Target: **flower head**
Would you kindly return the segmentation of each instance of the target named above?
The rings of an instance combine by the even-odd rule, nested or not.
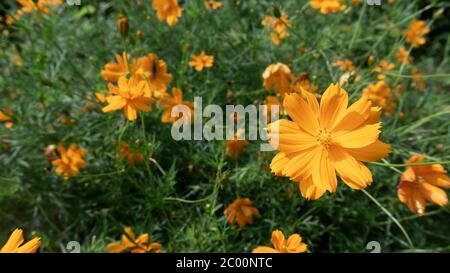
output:
[[[158,20],[163,21],[165,20],[169,26],[171,26],[175,25],[182,14],[182,10],[178,4],[178,0],[153,0],[152,5],[153,9],[157,12],[157,16]]]
[[[348,95],[346,91],[337,85],[331,84],[324,93],[319,104],[316,98],[313,94],[305,92],[303,96],[295,93],[287,94],[284,100],[284,108],[293,121],[282,119],[268,125],[270,144],[280,151],[273,159],[271,163],[271,169],[276,175],[289,177],[293,181],[299,183],[301,194],[308,199],[316,199],[321,197],[325,191],[335,192],[337,187],[336,172],[345,184],[354,189],[363,189],[372,183],[372,176],[370,171],[361,161],[366,162],[375,161],[386,156],[390,151],[390,145],[385,144],[378,140],[380,133],[379,108],[374,107],[365,95],[348,108]]]
[[[395,68],[395,64],[391,63],[390,64],[387,60],[383,59],[384,60],[381,60],[378,66],[371,70],[374,72],[375,72],[379,73],[377,77],[380,81],[381,80],[386,78],[386,75],[381,72],[393,70]]]
[[[222,8],[223,6],[224,5],[220,2],[219,2],[212,0],[205,0],[204,4],[206,9],[210,9],[217,10]]]
[[[102,77],[106,80],[112,82],[117,82],[120,77],[130,75],[134,70],[136,66],[136,61],[133,59],[130,65],[129,61],[129,57],[127,53],[123,51],[122,56],[118,54],[116,56],[117,63],[113,62],[110,62],[105,65],[104,68],[101,73]]]
[[[396,58],[398,62],[403,64],[407,64],[415,59],[411,56],[409,56],[409,52],[403,47],[405,46],[401,46],[398,50],[396,54]]]
[[[440,206],[444,206],[449,201],[446,192],[439,187],[450,188],[450,178],[445,174],[447,173],[441,164],[432,164],[434,165],[418,166],[408,166],[401,176],[397,192],[398,197],[402,203],[406,204],[410,211],[417,214],[421,214],[425,213],[426,205],[426,200]],[[414,155],[406,163],[421,163],[424,159],[424,155]]]
[[[346,5],[340,2],[342,1],[338,0],[310,0],[310,4],[312,8],[316,9],[320,9],[320,12],[325,15],[329,13],[336,13],[346,9]]]
[[[392,115],[395,111],[395,100],[396,100],[395,96],[392,92],[391,88],[384,82],[386,81],[381,80],[374,84],[370,84],[363,90],[363,94],[376,106],[381,107],[385,111],[385,115]]]
[[[148,233],[144,233],[137,238],[133,231],[130,227],[125,227],[124,232],[121,238],[121,242],[110,243],[107,247],[108,252],[114,253],[118,253],[126,251],[130,251],[133,253],[144,253],[153,252],[160,253],[162,247],[160,243],[155,242],[151,242]]]
[[[161,121],[164,123],[172,123],[178,120],[181,117],[172,117],[171,114],[174,107],[181,105],[188,107],[190,111],[188,115],[182,117],[185,123],[189,123],[193,119],[194,115],[194,102],[183,101],[183,93],[181,89],[177,88],[172,88],[172,96],[169,95],[163,98],[159,102],[159,107],[165,110],[162,116]],[[180,115],[181,115],[185,112],[181,112]]]
[[[262,246],[256,248],[251,252],[256,253],[302,253],[307,251],[307,244],[303,243],[300,235],[296,233],[292,234],[286,241],[286,239],[282,231],[278,230],[272,231],[272,238],[271,240],[274,248]]]
[[[129,79],[122,77],[118,81],[118,86],[114,86],[113,84],[109,83],[108,87],[111,95],[106,97],[106,101],[110,104],[102,108],[103,112],[110,112],[119,110],[123,109],[125,117],[129,120],[133,121],[137,119],[137,110],[145,112],[151,111],[149,104],[151,104],[155,101],[147,96],[146,95],[146,86],[144,81],[140,81],[137,77],[132,77]]]
[[[236,220],[241,229],[248,224],[253,224],[253,216],[260,216],[258,209],[252,206],[252,201],[248,198],[241,198],[237,199],[224,210],[224,215],[228,215],[227,221],[230,225],[232,223]]]
[[[352,61],[348,59],[344,59],[346,60],[338,60],[333,63],[333,67],[340,67],[338,68],[342,71],[345,71],[352,72],[356,70],[355,66],[354,66]]]
[[[40,237],[36,237],[26,243],[24,243],[23,229],[15,229],[6,243],[0,250],[0,253],[36,253],[39,248],[41,244],[41,239]]]
[[[426,42],[425,36],[430,32],[430,29],[426,27],[426,22],[422,20],[413,20],[410,24],[408,30],[406,30],[405,34],[405,38],[406,42],[412,45],[416,48],[421,46],[425,44]]]
[[[120,145],[120,155],[122,159],[127,159],[128,164],[133,165],[141,162],[144,161],[144,157],[140,152],[136,151],[133,150],[127,143],[123,142],[121,142]]]
[[[273,86],[275,93],[280,94],[284,94],[289,92],[291,82],[294,78],[290,69],[288,66],[282,63],[275,63],[277,64],[272,64],[267,67],[264,72],[262,76],[264,81],[263,84],[264,88],[269,91]]]
[[[273,44],[278,45],[288,36],[288,32],[287,29],[292,28],[292,26],[287,16],[284,12],[281,12],[280,16],[279,17],[267,16],[265,18],[262,22],[262,25],[272,31],[271,38]]]
[[[116,26],[118,30],[121,35],[126,36],[128,35],[129,27],[129,23],[127,17],[123,15],[122,14],[116,22]]]
[[[192,59],[189,63],[189,66],[194,67],[196,71],[201,71],[205,68],[209,68],[213,66],[214,58],[214,56],[210,55],[206,55],[205,51],[201,51],[200,55],[192,54]]]
[[[146,94],[148,97],[152,96],[156,98],[161,98],[165,96],[168,84],[172,81],[172,74],[168,73],[167,64],[163,60],[158,58],[155,54],[147,54],[149,55],[139,58],[137,67],[134,73],[140,80],[145,81],[147,88]]]
[[[14,124],[12,121],[12,119],[9,115],[10,115],[9,112],[7,116],[7,114],[1,111],[0,112],[0,122],[5,122],[4,126],[6,127],[4,128],[12,128]]]
[[[240,139],[243,138],[244,131],[243,129],[239,129],[236,133],[233,139],[227,141],[226,146],[226,152],[229,157],[233,159],[235,159],[242,153],[245,148],[249,143],[246,139]]]
[[[413,86],[417,88],[419,91],[423,91],[425,88],[426,83],[425,78],[424,78],[422,73],[416,68],[412,68],[411,73],[413,81]]]
[[[75,144],[72,144],[67,150],[63,145],[59,145],[56,149],[59,155],[58,159],[53,160],[52,163],[56,168],[55,172],[59,175],[64,175],[65,180],[66,179],[71,176],[78,174],[80,170],[86,167],[86,163],[84,160],[86,153],[84,149],[80,148]]]

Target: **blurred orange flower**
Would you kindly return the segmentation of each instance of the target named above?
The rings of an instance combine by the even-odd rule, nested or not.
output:
[[[283,232],[279,230],[272,231],[272,238],[271,240],[274,248],[262,246],[256,248],[251,252],[256,253],[302,253],[307,251],[307,244],[303,243],[300,235],[296,233],[293,234],[286,240]]]
[[[374,105],[380,107],[385,111],[385,115],[392,115],[395,111],[395,103],[396,99],[394,93],[393,95],[392,90],[386,83],[382,80],[374,84],[370,84],[365,88],[363,90],[363,95],[367,97]]]
[[[282,63],[275,63],[277,64],[272,64],[267,67],[264,72],[262,76],[264,81],[263,84],[264,88],[268,91],[274,87],[275,93],[282,95],[289,92],[291,82],[294,78],[290,69],[288,66]]]
[[[169,26],[172,26],[176,24],[178,20],[182,15],[182,10],[178,4],[178,0],[153,0],[152,5],[153,9],[157,12],[157,16],[158,20],[163,21],[165,20]]]
[[[113,62],[110,62],[105,65],[103,70],[102,70],[101,74],[105,80],[112,82],[117,82],[119,78],[123,76],[127,76],[134,72],[134,71],[136,67],[136,61],[133,59],[130,65],[129,63],[129,57],[127,53],[123,52],[122,56],[116,53],[116,57],[117,63]]]
[[[129,23],[127,17],[123,15],[122,14],[116,22],[116,26],[118,30],[121,35],[126,36],[128,35],[129,27]]]
[[[160,243],[154,242],[149,243],[150,239],[148,233],[144,233],[137,238],[133,231],[130,227],[125,227],[123,234],[121,237],[121,242],[110,243],[107,247],[108,252],[113,253],[118,253],[126,251],[131,251],[131,253],[144,253],[153,252],[160,253],[162,247]]]
[[[224,215],[228,215],[227,221],[230,225],[232,223],[236,220],[241,229],[248,224],[253,224],[253,216],[260,216],[258,209],[252,206],[252,201],[248,198],[241,198],[237,199],[224,210]]]
[[[376,72],[379,73],[377,77],[380,80],[382,80],[386,78],[386,75],[382,73],[385,71],[389,71],[394,69],[396,64],[390,63],[386,60],[384,59],[382,60],[381,60],[378,66],[373,69],[372,68],[372,72]]]
[[[146,85],[146,96],[148,97],[163,98],[166,94],[167,86],[172,80],[172,75],[168,71],[167,64],[163,60],[158,58],[155,54],[147,54],[149,55],[139,58],[137,67],[134,73],[138,76],[139,80],[145,81]]]
[[[412,77],[413,81],[413,86],[417,88],[419,91],[423,91],[425,88],[426,83],[422,73],[416,68],[413,68],[411,72]]]
[[[120,155],[122,159],[127,159],[128,164],[133,165],[141,162],[144,161],[144,157],[140,152],[134,151],[130,148],[129,144],[125,143],[126,142],[121,142],[120,145]]]
[[[336,13],[345,10],[347,6],[344,4],[339,0],[310,0],[310,4],[312,8],[316,9],[320,9],[321,14]]]
[[[410,57],[408,51],[403,47],[405,46],[401,46],[398,50],[396,54],[397,61],[400,63],[407,64],[412,61],[415,59],[411,56]]]
[[[277,17],[267,16],[262,20],[262,25],[272,30],[271,39],[273,44],[278,45],[282,42],[282,40],[286,38],[288,35],[287,29],[292,28],[292,26],[287,16],[284,12],[281,12],[280,17],[276,18]]]
[[[217,10],[222,8],[223,6],[224,5],[220,2],[219,2],[212,0],[205,0],[204,4],[206,9],[210,9]]]
[[[53,164],[56,168],[55,172],[59,175],[63,175],[66,180],[69,177],[78,174],[80,170],[86,167],[86,163],[84,160],[86,153],[84,149],[80,148],[75,144],[72,144],[67,150],[63,145],[59,145],[56,149],[58,153],[58,159],[52,161],[52,166]]]
[[[432,164],[434,165],[418,166],[408,166],[401,176],[397,193],[398,197],[402,203],[406,204],[410,211],[417,214],[421,214],[425,213],[426,205],[426,200],[440,206],[444,206],[449,201],[446,192],[438,187],[450,188],[450,178],[445,174],[447,173],[441,164]],[[407,162],[408,164],[413,163],[419,163],[424,161],[424,155],[413,155]]]
[[[248,141],[244,139],[240,139],[244,132],[244,130],[243,129],[239,129],[236,133],[233,139],[226,142],[226,152],[229,157],[233,159],[235,159],[242,153],[245,148],[249,143]]]
[[[189,62],[189,66],[194,67],[196,71],[201,71],[205,68],[208,68],[213,66],[214,58],[214,56],[210,55],[206,55],[205,51],[201,51],[200,55],[192,54],[192,61]]]
[[[355,66],[354,66],[352,61],[348,59],[344,59],[346,60],[339,60],[335,61],[332,65],[334,67],[340,67],[338,68],[342,71],[347,71],[351,72],[356,70]]]
[[[308,199],[319,199],[325,191],[335,192],[337,188],[336,172],[344,182],[353,189],[362,189],[373,183],[371,171],[360,161],[367,162],[375,161],[387,156],[390,151],[390,146],[378,140],[380,134],[379,109],[373,106],[365,95],[348,108],[348,93],[338,85],[331,84],[322,96],[320,106],[314,94],[306,92],[302,95],[294,93],[286,94],[283,105],[286,111],[293,121],[282,119],[268,125],[270,144],[280,152],[272,159],[271,166],[272,172],[279,176],[285,176],[300,184],[300,190],[303,196]]]
[[[138,77],[131,77],[129,80],[124,77],[120,77],[118,81],[118,86],[115,86],[111,83],[108,84],[109,92],[110,90],[111,95],[106,97],[106,101],[110,104],[102,108],[103,112],[110,112],[119,110],[123,109],[125,117],[129,120],[133,121],[137,119],[137,110],[145,112],[151,111],[149,104],[153,104],[154,100],[146,96],[145,82],[138,79]]]
[[[12,114],[10,112],[7,116],[7,114],[1,111],[0,112],[0,122],[5,122],[4,126],[6,127],[4,128],[8,128],[8,129],[13,127],[14,123],[12,122],[12,118],[8,115]]]
[[[162,116],[161,121],[164,123],[172,123],[178,120],[181,117],[172,117],[171,114],[173,108],[179,105],[187,106],[191,110],[187,117],[182,117],[185,123],[189,123],[193,119],[194,115],[194,102],[188,102],[183,100],[183,93],[181,89],[177,88],[172,88],[172,96],[167,96],[163,98],[159,101],[159,108],[165,110]],[[184,113],[180,113],[181,116]]]
[[[24,243],[23,229],[15,229],[6,243],[0,250],[0,253],[36,253],[39,248],[41,244],[41,239],[40,237],[36,237],[26,243]]]
[[[409,29],[405,31],[405,39],[407,43],[412,44],[414,48],[420,47],[420,46],[425,44],[426,42],[425,36],[430,32],[430,29],[426,27],[426,22],[422,20],[418,20],[414,19],[410,24]]]

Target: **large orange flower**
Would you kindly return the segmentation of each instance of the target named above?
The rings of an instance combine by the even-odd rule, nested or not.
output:
[[[86,153],[84,149],[80,148],[75,144],[73,144],[67,149],[61,145],[56,148],[59,155],[58,159],[52,161],[52,165],[56,166],[56,170],[55,170],[58,175],[64,175],[65,180],[70,176],[75,175],[79,173],[81,169],[86,167],[86,163],[84,160]]]
[[[125,227],[123,235],[121,237],[121,242],[115,242],[108,245],[107,248],[108,252],[114,253],[118,253],[129,250],[133,253],[141,253],[154,252],[159,253],[162,247],[160,243],[155,242],[151,242],[148,233],[141,234],[138,238],[130,227]]]
[[[178,0],[153,0],[152,5],[153,9],[156,10],[157,14],[157,18],[161,21],[166,21],[170,27],[177,23],[178,19],[182,14],[182,10],[178,4]]]
[[[307,251],[307,244],[303,243],[300,235],[296,233],[293,234],[286,240],[283,232],[279,230],[272,231],[272,238],[271,240],[274,248],[262,246],[256,248],[251,252],[256,253],[302,253]]]
[[[41,239],[40,237],[36,237],[26,243],[24,243],[23,229],[15,229],[6,243],[0,250],[0,253],[36,253],[39,248],[41,244]]]
[[[147,86],[146,96],[152,96],[156,98],[163,98],[166,94],[167,86],[172,80],[172,75],[168,71],[167,65],[164,61],[160,59],[154,54],[147,54],[149,55],[139,58],[137,67],[134,73],[140,78],[138,79],[145,81]]]
[[[252,206],[252,201],[248,198],[241,198],[237,199],[224,210],[224,215],[228,215],[227,221],[231,224],[236,220],[236,221],[241,228],[245,227],[248,224],[253,224],[253,216],[260,216],[258,209]]]
[[[379,121],[380,112],[379,108],[374,107],[365,95],[348,108],[348,95],[346,91],[337,85],[331,84],[323,95],[319,105],[316,96],[304,91],[303,96],[295,93],[287,94],[284,100],[284,108],[293,121],[284,119],[271,123],[268,127],[271,144],[280,151],[273,159],[271,163],[271,169],[276,175],[285,176],[300,184],[300,190],[303,196],[308,199],[316,199],[321,197],[325,191],[335,192],[337,187],[336,172],[347,185],[353,189],[360,189],[364,188],[372,183],[372,176],[370,170],[360,161],[368,162],[375,161],[386,156],[390,151],[390,145],[385,144],[378,140],[380,132],[381,123]]]
[[[107,96],[106,101],[110,104],[103,108],[103,112],[110,112],[118,110],[123,109],[125,117],[129,120],[132,121],[137,119],[137,109],[146,112],[151,111],[149,104],[153,103],[154,100],[146,96],[146,89],[145,82],[138,79],[138,77],[132,77],[128,80],[125,76],[118,79],[118,86],[114,86],[113,84],[109,83],[108,87],[110,92],[113,95]]]
[[[405,203],[412,213],[421,214],[425,213],[426,205],[426,200],[440,206],[444,206],[448,202],[448,198],[446,192],[438,187],[450,188],[450,178],[445,174],[447,173],[441,164],[432,164],[434,165],[420,166],[408,166],[401,176],[397,194],[401,202]],[[406,163],[418,163],[424,161],[424,155],[414,155]]]

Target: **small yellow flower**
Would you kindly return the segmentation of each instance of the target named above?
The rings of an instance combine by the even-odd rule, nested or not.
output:
[[[425,44],[426,42],[425,36],[430,32],[430,29],[426,27],[426,22],[422,20],[413,20],[410,24],[409,28],[405,33],[405,39],[407,43],[412,44],[414,48],[420,47],[420,46]]]
[[[137,110],[145,112],[151,111],[149,104],[153,103],[155,100],[146,96],[146,86],[144,81],[140,81],[137,77],[131,77],[129,80],[124,77],[120,77],[118,81],[118,86],[115,86],[109,82],[108,87],[111,94],[110,96],[106,97],[106,101],[110,104],[102,108],[103,112],[110,112],[119,110],[123,109],[125,117],[129,120],[133,121],[137,119]]]
[[[396,58],[399,63],[408,64],[410,62],[414,60],[414,59],[411,55],[410,57],[408,51],[403,47],[405,46],[401,46],[398,50],[396,54]]]
[[[271,30],[271,39],[273,44],[278,45],[288,36],[288,31],[286,30],[292,28],[292,26],[287,16],[284,12],[281,12],[281,14],[279,18],[274,17],[270,16],[266,16],[264,20],[262,21],[262,25],[270,30]]]
[[[166,21],[169,26],[172,26],[176,24],[178,20],[182,15],[182,10],[178,4],[178,0],[153,0],[152,5],[153,9],[157,12],[157,16],[158,20],[162,21]]]
[[[227,220],[229,224],[233,223],[236,220],[241,229],[248,224],[253,224],[253,216],[260,216],[258,209],[252,206],[252,201],[248,198],[241,198],[237,199],[224,210],[224,215],[228,215]]]
[[[144,253],[153,252],[157,253],[161,252],[162,247],[160,243],[155,242],[151,242],[148,233],[144,233],[137,238],[133,231],[130,227],[125,227],[123,235],[121,237],[121,242],[110,243],[107,247],[108,252],[113,253],[118,253],[126,251],[131,251],[131,253]]]
[[[417,88],[419,91],[423,91],[425,88],[426,83],[422,73],[416,68],[413,68],[411,72],[411,74],[413,78],[413,86]]]
[[[36,253],[38,250],[41,244],[41,239],[40,237],[36,237],[26,243],[24,243],[23,229],[15,229],[6,243],[0,250],[0,253]]]
[[[286,240],[283,232],[279,230],[272,231],[272,238],[271,240],[274,248],[262,246],[256,248],[251,252],[256,253],[302,253],[307,251],[307,244],[303,243],[300,235],[296,233],[293,234]]]
[[[338,68],[342,71],[345,71],[352,72],[356,70],[355,66],[354,66],[352,61],[348,59],[344,59],[346,60],[339,60],[335,61],[332,65],[334,67],[340,67]]]
[[[59,145],[56,149],[59,155],[58,159],[52,161],[52,166],[53,164],[56,168],[55,172],[59,175],[63,175],[66,180],[69,177],[78,174],[80,170],[86,167],[86,163],[84,160],[86,153],[84,149],[80,148],[75,144],[72,144],[67,150],[63,145]]]
[[[290,69],[288,66],[282,63],[275,63],[277,64],[272,64],[267,67],[264,72],[262,76],[264,81],[263,84],[264,88],[269,91],[273,86],[275,93],[283,95],[285,93],[289,93],[291,83],[294,78]]]
[[[190,113],[186,117],[182,117],[185,123],[189,123],[193,119],[194,115],[194,102],[188,102],[183,100],[183,93],[181,89],[177,88],[172,88],[172,96],[167,96],[163,98],[159,102],[159,108],[165,110],[162,116],[161,121],[164,123],[172,123],[178,120],[181,117],[172,117],[171,114],[173,108],[179,105],[183,105],[188,107],[190,109]],[[182,115],[182,113],[179,114]]]
[[[192,61],[189,62],[189,66],[194,67],[196,71],[201,71],[205,68],[209,68],[213,66],[214,58],[214,56],[210,55],[206,55],[205,51],[201,51],[200,55],[192,54]]]
[[[441,164],[434,164],[433,165],[419,166],[412,166],[406,167],[406,170],[401,175],[397,193],[399,200],[409,208],[411,212],[418,214],[424,214],[426,207],[426,200],[440,206],[443,206],[448,203],[448,198],[446,192],[439,187],[450,189],[450,178],[446,175],[447,172]],[[406,163],[419,163],[424,161],[424,155],[414,155]]]
[[[310,0],[310,4],[312,8],[316,9],[320,9],[320,12],[325,15],[329,13],[337,13],[346,9],[347,6],[339,1],[341,0]]]

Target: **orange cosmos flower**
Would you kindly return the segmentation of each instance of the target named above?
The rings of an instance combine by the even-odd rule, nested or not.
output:
[[[131,251],[131,253],[144,253],[153,252],[160,253],[162,247],[160,243],[154,242],[149,243],[150,239],[148,233],[144,233],[137,238],[133,231],[130,227],[125,227],[124,232],[121,238],[121,242],[110,243],[107,247],[108,252],[113,253],[118,253],[123,252],[127,250]]]
[[[149,55],[139,58],[137,67],[134,73],[137,75],[140,80],[145,81],[147,87],[146,96],[148,97],[163,98],[166,94],[167,86],[172,80],[172,75],[168,73],[167,65],[164,61],[160,59],[154,54],[147,54]]]
[[[118,30],[121,35],[126,36],[128,35],[129,27],[129,23],[126,17],[127,16],[121,15],[117,21],[116,22],[116,26]]]
[[[282,63],[278,63],[276,64],[272,64],[267,67],[264,72],[262,76],[264,81],[263,84],[264,88],[269,91],[273,86],[276,94],[280,94],[289,93],[290,83],[294,78],[290,69],[288,66]]]
[[[44,13],[48,14],[50,11],[50,7],[53,6],[58,6],[62,5],[63,1],[61,0],[39,0],[37,4],[38,9]]]
[[[194,116],[194,102],[188,102],[183,100],[183,93],[181,89],[177,88],[172,88],[172,96],[167,96],[161,99],[159,103],[160,109],[165,109],[161,119],[162,123],[172,123],[178,120],[181,117],[172,117],[171,115],[172,109],[178,105],[182,105],[186,106],[191,110],[187,117],[183,117],[185,123],[190,122]],[[184,113],[180,113],[181,116]]]
[[[299,76],[294,78],[293,82],[291,84],[291,88],[290,92],[299,93],[307,92],[311,92],[311,93],[315,91],[319,88],[317,85],[312,85],[309,79],[308,73],[304,72],[299,75]],[[320,94],[316,94],[314,95],[318,95]]]
[[[390,63],[384,59],[382,60],[381,60],[378,66],[371,70],[374,72],[375,72],[379,73],[377,77],[380,80],[387,78],[385,77],[387,76],[382,73],[384,71],[389,71],[394,69],[396,64]]]
[[[8,115],[1,111],[0,112],[0,122],[5,122],[5,125],[4,123],[5,128],[9,128],[8,129],[13,127],[14,123],[12,122],[12,118]]]
[[[136,151],[133,151],[127,143],[123,142],[121,142],[120,145],[120,155],[122,159],[127,159],[128,164],[133,165],[141,162],[144,161],[144,156],[140,153]]]
[[[157,12],[157,17],[160,21],[164,21],[165,20],[169,26],[171,26],[175,25],[182,14],[182,10],[178,4],[178,0],[153,0],[152,5],[153,9]]]
[[[352,0],[352,2],[351,0],[352,4],[358,7],[362,4],[362,0]]]
[[[105,103],[106,102],[106,98],[107,94],[103,92],[96,92],[95,95],[96,101],[101,103]]]
[[[426,83],[422,73],[416,68],[413,68],[411,72],[411,74],[413,78],[413,86],[417,88],[419,91],[423,91],[425,88]]]
[[[212,0],[205,0],[204,4],[206,9],[210,9],[217,10],[222,8],[223,6],[223,4],[219,2]]]
[[[41,244],[41,239],[40,237],[36,237],[24,244],[24,240],[23,231],[22,229],[15,229],[6,243],[0,250],[0,253],[36,253],[39,248]]]
[[[270,124],[268,128],[271,144],[280,151],[273,159],[271,163],[271,169],[276,175],[289,177],[293,181],[299,183],[301,194],[308,199],[319,199],[325,191],[335,192],[337,187],[336,172],[347,185],[353,189],[363,189],[372,183],[372,176],[370,171],[361,161],[368,162],[375,161],[386,156],[390,151],[390,145],[385,144],[378,140],[380,132],[379,108],[373,107],[366,95],[362,97],[348,108],[348,95],[346,91],[337,85],[331,84],[322,96],[320,106],[314,94],[306,92],[302,95],[294,93],[285,95],[284,108],[293,121],[282,119]]]
[[[347,71],[351,72],[356,70],[355,66],[354,66],[352,61],[347,59],[343,60],[339,60],[335,61],[332,65],[334,67],[340,67],[338,68],[342,71]]]
[[[249,143],[247,140],[240,140],[239,138],[243,135],[244,131],[243,129],[239,129],[232,140],[228,140],[226,144],[226,152],[229,157],[233,159],[235,159],[242,153],[245,148]]]
[[[421,214],[425,213],[426,205],[426,200],[440,206],[444,206],[449,201],[446,192],[438,187],[450,188],[450,178],[445,174],[447,173],[441,164],[432,164],[434,165],[418,166],[408,166],[405,171],[401,175],[397,193],[398,197],[402,203],[406,204],[410,211],[417,214]],[[414,155],[406,163],[418,163],[424,161],[424,155]]]
[[[272,43],[276,45],[279,45],[283,39],[285,39],[288,35],[287,29],[292,28],[292,26],[288,19],[287,15],[283,12],[281,12],[280,17],[276,18],[271,16],[266,16],[262,23],[263,26],[267,27],[272,30],[272,36],[271,34]]]
[[[86,153],[84,149],[80,148],[75,144],[72,144],[67,150],[63,145],[59,145],[56,149],[59,155],[59,158],[51,162],[56,168],[55,172],[59,175],[63,175],[66,180],[69,177],[78,174],[80,170],[86,167],[86,163],[84,160]]]
[[[409,28],[405,33],[405,38],[406,42],[412,45],[416,48],[426,43],[426,40],[424,36],[428,34],[430,31],[430,29],[426,27],[426,22],[422,20],[418,20],[414,19],[410,24]]]
[[[123,109],[125,117],[129,120],[133,121],[137,119],[137,109],[146,112],[151,111],[149,104],[153,104],[154,100],[146,96],[146,86],[144,81],[140,81],[137,77],[132,77],[128,79],[124,77],[120,77],[118,81],[118,86],[115,86],[109,82],[108,86],[109,90],[112,95],[108,96],[105,100],[110,104],[103,108],[103,112],[110,112],[119,110]]]
[[[256,253],[302,253],[307,251],[307,244],[303,243],[300,235],[296,233],[293,234],[286,240],[283,232],[279,230],[272,231],[272,238],[271,240],[274,248],[262,246],[256,248],[251,252]]]
[[[116,53],[116,57],[117,63],[111,62],[107,63],[101,73],[102,77],[106,80],[112,82],[117,82],[119,78],[123,76],[127,76],[132,73],[134,72],[136,65],[136,61],[133,59],[131,64],[129,64],[129,57],[127,53],[123,51],[122,56]]]
[[[260,216],[258,209],[252,206],[252,201],[248,198],[241,198],[237,199],[224,210],[224,215],[228,215],[227,220],[229,224],[233,223],[235,219],[238,224],[241,228],[245,227],[248,224],[253,224],[253,216]]]
[[[346,5],[340,2],[342,1],[338,0],[310,0],[310,4],[312,8],[316,9],[320,9],[320,12],[325,15],[329,13],[336,13],[346,9]]]
[[[213,66],[214,58],[214,56],[208,55],[203,51],[201,51],[200,55],[192,54],[192,61],[189,62],[189,66],[194,67],[196,71],[202,71],[205,67],[208,68]]]
[[[396,54],[397,61],[400,63],[407,64],[412,61],[415,59],[411,56],[410,57],[408,51],[403,47],[405,46],[401,46],[398,50]]]
[[[395,112],[395,96],[392,92],[391,88],[383,81],[379,81],[375,84],[370,84],[363,90],[363,94],[376,106],[380,107],[385,110],[385,115],[390,115]]]

